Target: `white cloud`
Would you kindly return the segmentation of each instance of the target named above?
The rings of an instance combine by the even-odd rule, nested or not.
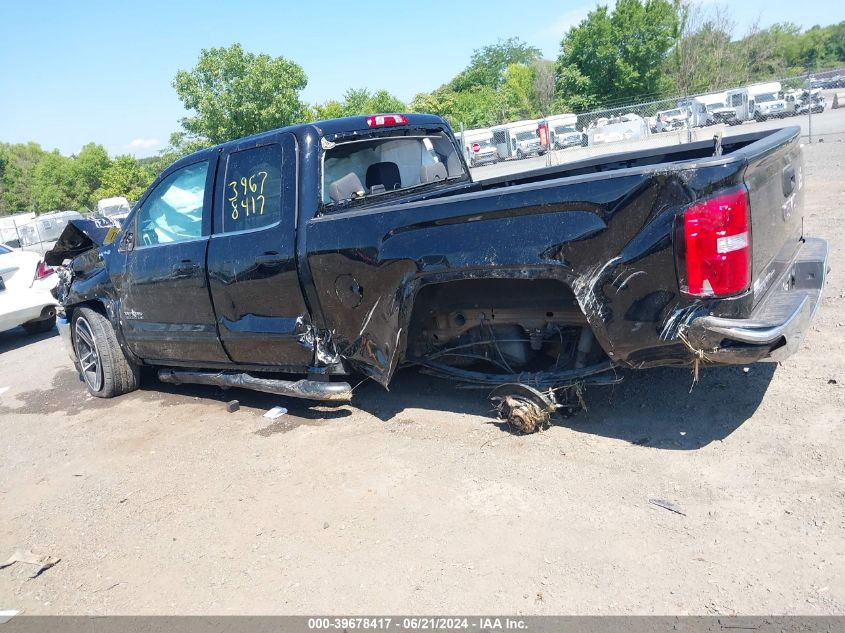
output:
[[[151,138],[136,138],[124,146],[128,149],[138,151],[154,149],[161,147],[161,142],[159,139]]]

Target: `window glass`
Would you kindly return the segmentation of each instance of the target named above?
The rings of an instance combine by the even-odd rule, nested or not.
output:
[[[226,172],[220,229],[215,228],[215,232],[230,232],[261,228],[278,222],[281,218],[282,200],[282,151],[280,145],[268,145],[234,153],[229,156]]]
[[[324,205],[345,205],[362,203],[375,197],[423,186],[436,185],[451,179],[459,179],[467,177],[460,159],[450,138],[440,130],[427,133],[398,136],[393,135],[380,138],[338,143],[325,152],[323,166],[323,182],[322,201]]]
[[[165,178],[147,198],[138,213],[138,242],[140,246],[177,242],[202,237],[202,215],[208,162],[201,162],[179,169]]]
[[[0,254],[7,254],[11,252],[11,250],[1,245],[0,246]]]

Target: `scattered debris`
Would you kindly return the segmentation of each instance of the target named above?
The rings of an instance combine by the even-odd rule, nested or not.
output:
[[[324,522],[323,527],[324,530],[329,528],[330,526],[328,522]]]
[[[827,381],[827,384],[835,385],[838,384],[836,379],[832,379],[832,378]]]
[[[5,624],[21,612],[18,610],[9,609],[7,610],[0,610],[0,625]]]
[[[226,403],[226,411],[229,413],[234,413],[240,409],[240,405],[238,400],[232,400]]]
[[[35,578],[47,569],[57,564],[61,559],[45,555],[36,554],[29,550],[22,551],[17,549],[8,560],[0,564],[0,569],[8,567],[17,562],[38,566],[37,569],[30,576],[30,578]]]
[[[275,419],[284,415],[289,411],[286,408],[281,406],[276,406],[271,409],[262,416],[269,419]]]
[[[683,516],[687,515],[676,505],[668,501],[660,499],[649,499],[649,503],[662,508]]]

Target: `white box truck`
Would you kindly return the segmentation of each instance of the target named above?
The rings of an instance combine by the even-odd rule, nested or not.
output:
[[[561,114],[547,117],[545,120],[548,126],[550,146],[554,149],[562,149],[579,146],[586,146],[587,142],[585,134],[581,132],[576,128],[577,120],[577,115],[573,114]]]
[[[534,155],[540,155],[546,152],[541,145],[538,130],[540,120],[521,120],[492,128],[494,141],[499,159],[506,160],[514,158],[521,159]]]
[[[750,85],[747,89],[750,99],[754,100],[753,116],[756,121],[763,121],[772,118],[782,118],[786,116],[788,112],[786,101],[781,96],[782,87],[780,82],[768,82]]]
[[[466,130],[463,133],[463,149],[467,162],[473,167],[485,164],[491,164],[498,161],[498,157],[496,147],[493,141],[493,130],[489,128]],[[457,139],[460,141],[460,134]]]

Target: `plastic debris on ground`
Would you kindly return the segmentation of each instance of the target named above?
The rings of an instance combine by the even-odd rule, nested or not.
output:
[[[281,406],[276,406],[271,409],[262,416],[269,419],[275,419],[284,415],[289,411],[286,408]]]
[[[226,408],[227,412],[232,413],[237,411],[241,408],[238,400],[232,400],[226,403]]]
[[[35,570],[30,576],[30,578],[35,578],[43,572],[57,564],[62,559],[45,555],[36,554],[29,550],[16,550],[9,559],[0,564],[0,569],[6,568],[18,562],[36,566]]]
[[[649,503],[651,504],[682,516],[686,516],[686,514],[676,505],[671,502],[665,500],[659,499],[649,499]]]

